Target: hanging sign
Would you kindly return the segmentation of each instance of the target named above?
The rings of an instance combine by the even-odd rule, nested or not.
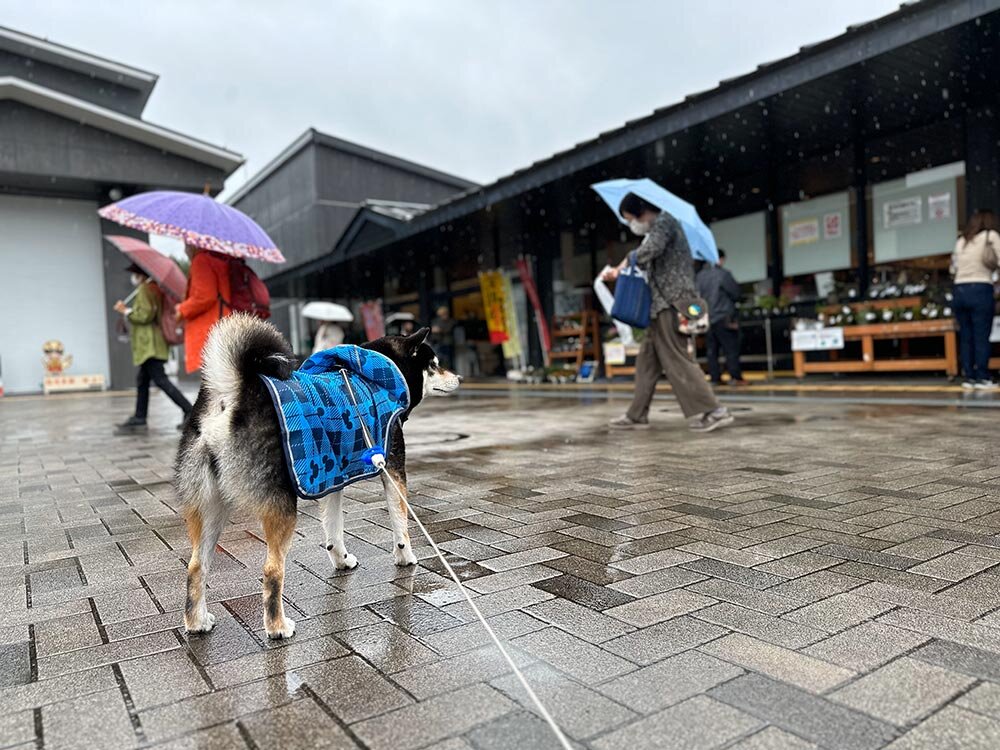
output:
[[[486,271],[479,274],[480,283],[490,340],[492,344],[502,344],[508,341],[510,337],[505,306],[505,297],[504,278],[501,271]]]
[[[506,330],[508,334],[508,340],[503,343],[503,354],[506,359],[515,359],[523,355],[523,350],[513,297],[513,290],[510,278],[506,273],[500,272],[503,288],[503,307]]]
[[[517,258],[516,264],[519,275],[534,312],[545,365],[548,366],[550,362],[551,340],[548,324],[541,303],[537,287],[526,257]]]

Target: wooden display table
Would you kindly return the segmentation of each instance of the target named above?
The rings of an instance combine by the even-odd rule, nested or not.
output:
[[[950,376],[958,375],[957,341],[954,320],[945,319],[887,323],[876,323],[843,327],[845,341],[862,341],[862,360],[840,360],[838,350],[830,351],[831,361],[817,362],[806,362],[805,352],[799,351],[793,352],[795,376],[801,379],[806,373],[831,372],[890,372],[943,370]],[[945,351],[944,357],[906,358],[875,360],[874,341],[880,339],[905,339],[935,337],[944,337]]]

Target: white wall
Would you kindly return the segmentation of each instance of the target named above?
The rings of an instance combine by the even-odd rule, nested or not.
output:
[[[11,393],[39,391],[44,374],[42,346],[47,339],[60,339],[74,360],[69,373],[110,375],[104,296],[104,275],[100,227],[96,202],[0,195],[0,364],[5,392]]]

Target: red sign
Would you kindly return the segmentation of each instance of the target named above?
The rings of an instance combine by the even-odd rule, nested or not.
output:
[[[549,363],[549,354],[551,350],[551,341],[549,329],[538,293],[537,287],[533,278],[527,259],[522,256],[516,260],[516,266],[523,286],[534,311],[540,341],[542,346],[544,361],[547,367]]]

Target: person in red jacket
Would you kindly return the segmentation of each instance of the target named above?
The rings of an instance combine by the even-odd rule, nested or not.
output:
[[[185,322],[184,333],[185,367],[188,374],[201,368],[201,354],[211,328],[218,320],[231,312],[230,308],[221,302],[230,299],[229,267],[227,259],[221,255],[189,246],[185,249],[191,260],[186,298],[177,307],[177,316]]]

